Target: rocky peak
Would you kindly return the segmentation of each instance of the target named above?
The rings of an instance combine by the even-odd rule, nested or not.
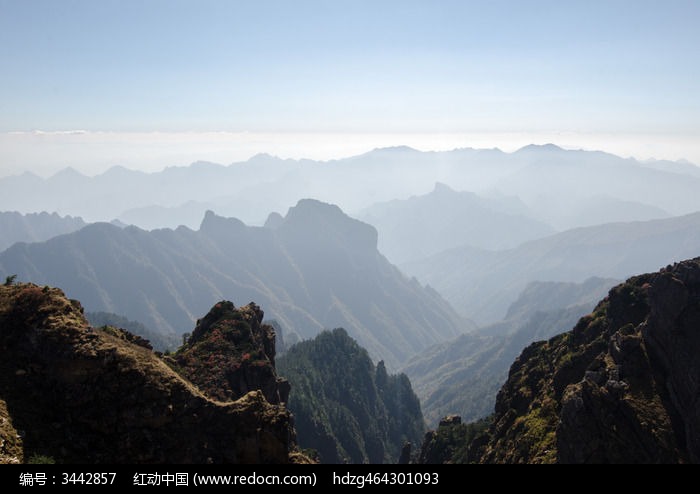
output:
[[[247,226],[242,222],[235,218],[227,218],[219,216],[211,210],[207,210],[200,226],[200,231],[206,233],[216,233],[233,229],[236,230],[243,229]]]
[[[573,330],[547,341],[531,344],[512,365],[508,379],[497,397],[495,421],[481,458],[483,462],[635,463],[700,462],[700,410],[696,405],[700,395],[700,362],[696,357],[700,350],[700,257],[666,267],[659,272],[634,277],[612,289],[591,315],[582,318]]]
[[[0,289],[0,462],[23,462],[35,455],[49,456],[58,462],[73,463],[281,463],[303,460],[296,452],[290,414],[284,406],[270,404],[261,390],[254,390],[234,401],[220,402],[211,399],[165,364],[144,342],[114,328],[96,329],[88,325],[79,302],[70,300],[58,289],[27,284],[8,284]],[[237,328],[250,324],[252,333],[261,313],[255,306],[238,313]],[[275,350],[268,345],[271,336],[260,335],[261,348],[251,350],[266,366],[272,363],[262,355]],[[199,343],[207,342],[207,330],[201,330]],[[202,366],[204,375],[212,370]]]
[[[267,401],[273,404],[286,403],[289,392],[289,385],[286,380],[277,377],[275,369],[275,332],[272,326],[262,323],[264,315],[263,311],[253,303],[237,309],[231,301],[221,301],[213,306],[207,315],[199,320],[190,338],[174,356],[177,367],[186,377],[212,398],[223,401],[235,400],[254,390],[261,390]]]
[[[433,194],[437,194],[452,195],[457,193],[448,185],[444,183],[440,182],[436,182],[434,187]]]
[[[284,222],[284,218],[280,214],[276,212],[271,212],[265,222],[264,225],[265,228],[275,229]]]

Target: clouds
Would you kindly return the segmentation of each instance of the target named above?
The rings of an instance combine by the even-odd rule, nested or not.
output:
[[[70,132],[74,129],[132,134],[197,132],[201,135],[222,129],[233,133],[248,130],[257,134],[432,134],[467,135],[529,133],[692,135],[700,140],[700,65],[695,62],[700,36],[694,22],[700,14],[698,1],[651,2],[639,0],[549,2],[545,1],[392,0],[204,1],[50,1],[0,2],[0,64],[4,71],[0,83],[0,132],[40,130]],[[241,156],[250,149],[247,144],[204,140],[198,156],[176,143],[165,145],[184,153],[157,162],[185,163],[191,158]],[[141,138],[94,160],[103,162],[129,160],[127,149]],[[159,157],[160,140],[154,140],[154,153],[139,144],[138,153]],[[696,157],[680,148],[660,155]],[[269,151],[289,149],[282,136],[280,145],[271,142]],[[69,142],[64,149],[74,147],[77,161],[85,152]],[[99,136],[91,134],[88,149]],[[104,150],[112,144],[103,135]]]

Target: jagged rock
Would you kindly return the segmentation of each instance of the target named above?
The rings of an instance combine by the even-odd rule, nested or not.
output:
[[[547,463],[669,463],[700,462],[700,410],[696,405],[700,396],[700,362],[696,357],[700,349],[700,258],[669,266],[657,273],[637,276],[612,289],[591,315],[582,318],[573,330],[547,341],[529,345],[512,365],[508,380],[498,395],[495,421],[490,431],[490,438],[483,448],[482,462]]]
[[[68,300],[59,289],[23,284],[0,288],[0,462],[24,461],[34,455],[43,455],[65,463],[281,463],[298,460],[294,451],[294,433],[289,413],[284,406],[270,404],[260,390],[251,391],[234,401],[223,402],[212,400],[170,368],[149,349],[133,344],[123,335],[90,328],[79,304]],[[25,374],[15,374],[17,369],[25,370]]]
[[[262,323],[264,313],[258,306],[252,303],[237,309],[231,301],[223,301],[216,304],[205,317],[199,320],[189,340],[174,356],[176,363],[182,374],[212,398],[223,401],[235,400],[254,390],[261,390],[268,402],[274,404],[287,403],[290,387],[286,380],[278,377],[275,370],[275,332],[272,326]]]
[[[461,417],[458,415],[449,415],[441,419],[439,423],[439,427],[444,427],[452,425],[460,425],[462,422]]]
[[[0,464],[7,464],[22,463],[24,455],[22,445],[22,440],[18,432],[14,427],[12,423],[12,419],[8,410],[6,402],[0,399]]]
[[[425,433],[418,459],[418,464],[435,464],[444,462],[442,461],[436,461],[437,454],[436,450],[442,453],[443,458],[439,458],[442,460],[447,456],[444,451],[445,448],[441,447],[436,448],[435,445],[438,435],[437,431],[430,430]]]

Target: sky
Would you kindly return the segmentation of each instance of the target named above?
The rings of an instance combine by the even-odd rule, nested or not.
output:
[[[554,142],[565,147],[604,150],[638,158],[686,159],[700,163],[700,0],[575,0],[565,1],[523,0],[278,0],[0,0],[0,177],[28,170],[45,176],[69,165],[91,175],[116,164],[151,171],[202,159],[230,164],[262,151],[293,158],[330,159],[366,151],[376,146],[405,144],[421,149],[449,149],[459,147],[499,147],[507,151],[532,142]]]

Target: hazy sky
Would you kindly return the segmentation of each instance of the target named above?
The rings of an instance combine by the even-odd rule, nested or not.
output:
[[[263,150],[289,156],[332,157],[377,143],[443,148],[494,143],[508,150],[521,141],[552,140],[562,145],[604,149],[632,156],[700,160],[700,0],[511,1],[425,0],[214,1],[210,0],[0,0],[0,176],[27,168],[41,173],[72,165],[85,171],[98,171],[116,163],[153,170],[166,164],[181,165],[198,158],[229,163]]]

